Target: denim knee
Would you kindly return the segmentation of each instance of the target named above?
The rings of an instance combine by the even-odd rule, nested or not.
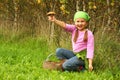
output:
[[[60,54],[62,52],[62,48],[57,48],[56,50],[56,54]]]
[[[66,63],[64,63],[63,62],[62,67],[64,70],[68,70],[68,72],[71,68],[71,66]]]
[[[57,48],[56,51],[56,55],[58,59],[65,59],[65,58],[63,54],[64,50],[63,48]]]
[[[63,62],[62,66],[65,71],[67,69],[67,65],[64,63]]]

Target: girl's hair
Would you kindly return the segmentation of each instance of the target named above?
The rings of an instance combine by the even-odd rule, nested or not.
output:
[[[88,31],[86,30],[84,34],[83,41],[86,42],[87,42],[88,38]],[[79,34],[78,33],[78,28],[75,33],[73,41],[76,42]]]
[[[79,34],[78,33],[78,29],[76,29],[73,41],[76,42]]]
[[[83,41],[86,42],[87,42],[88,38],[88,31],[86,30],[84,34],[84,36]]]

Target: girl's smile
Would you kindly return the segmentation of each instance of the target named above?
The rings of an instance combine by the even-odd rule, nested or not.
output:
[[[83,31],[85,30],[87,25],[87,21],[86,20],[82,18],[78,18],[77,20],[76,18],[75,24],[78,30]]]

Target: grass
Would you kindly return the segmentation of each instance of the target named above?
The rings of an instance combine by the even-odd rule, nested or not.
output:
[[[45,59],[51,51],[46,41],[42,39],[28,38],[27,39],[15,41],[9,40],[6,41],[2,40],[0,42],[0,80],[119,80],[120,78],[120,73],[118,72],[114,74],[113,73],[112,71],[108,70],[100,71],[100,69],[96,71],[91,72],[87,71],[83,72],[68,72],[66,71],[64,72],[52,70],[53,71],[43,69],[42,66],[42,64]]]

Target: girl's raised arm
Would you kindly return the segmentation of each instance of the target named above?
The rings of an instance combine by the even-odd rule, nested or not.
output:
[[[55,16],[55,12],[49,12],[47,13],[48,19],[49,21],[53,22],[63,28],[67,27],[66,26],[66,23],[62,21],[56,19]]]

